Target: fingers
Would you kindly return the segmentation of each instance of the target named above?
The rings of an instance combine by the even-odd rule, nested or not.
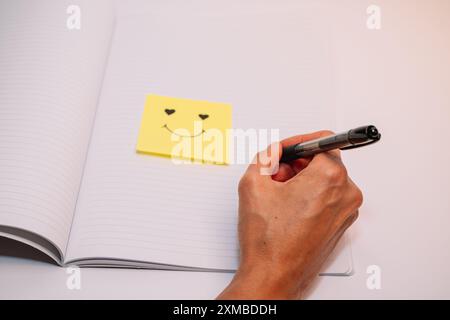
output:
[[[249,175],[260,176],[260,180],[271,180],[271,176],[279,171],[279,160],[281,156],[282,148],[281,143],[277,142],[270,145],[267,149],[260,152],[256,155],[252,162],[248,167],[244,175]]]
[[[289,164],[284,163],[280,163],[278,172],[274,175],[273,174],[272,179],[279,182],[283,182],[288,180],[290,179],[297,174],[297,171]]]
[[[286,164],[282,162],[279,166],[279,170],[272,178],[276,181],[283,182],[288,180],[292,178],[308,166],[312,158],[301,158]],[[332,131],[327,131],[325,130],[312,133],[301,135],[294,136],[283,140],[280,142],[282,147],[285,147],[308,141],[317,139],[334,134]],[[341,157],[338,149],[330,152],[337,157]]]
[[[259,175],[261,180],[268,180],[269,177],[276,181],[283,182],[288,180],[296,176],[300,172],[308,166],[312,159],[313,158],[306,158],[298,159],[290,163],[278,163],[282,155],[282,148],[292,145],[320,138],[334,134],[332,131],[323,130],[317,132],[301,135],[294,136],[283,140],[279,143],[275,143],[271,145],[265,150],[257,154],[252,162],[247,169],[245,175]],[[340,154],[339,150],[334,150],[327,152],[329,155],[339,159],[340,158]]]

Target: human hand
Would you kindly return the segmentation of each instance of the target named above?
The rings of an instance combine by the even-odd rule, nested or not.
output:
[[[319,154],[310,159],[300,159],[288,164],[280,163],[278,172],[274,176],[260,174],[264,168],[261,153],[257,158],[256,163],[250,165],[239,183],[239,236],[241,256],[240,265],[232,281],[224,291],[219,295],[217,299],[289,299],[302,298],[311,282],[318,274],[323,264],[345,231],[358,217],[358,209],[362,203],[362,193],[349,177],[340,156],[340,150],[335,150]],[[269,156],[274,161],[280,161],[282,147],[333,134],[327,130],[310,134],[297,136],[282,141]]]

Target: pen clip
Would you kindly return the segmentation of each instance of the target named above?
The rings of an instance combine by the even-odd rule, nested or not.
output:
[[[381,139],[381,134],[378,134],[377,138],[374,139],[370,141],[362,143],[352,145],[345,147],[340,148],[340,150],[348,150],[357,148],[365,146],[376,143],[377,142]]]

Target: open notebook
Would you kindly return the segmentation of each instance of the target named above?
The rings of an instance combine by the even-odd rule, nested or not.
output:
[[[237,234],[237,184],[246,165],[174,165],[170,160],[136,153],[136,143],[146,95],[151,94],[224,102],[233,104],[233,126],[239,128],[280,128],[280,138],[334,126],[332,75],[328,23],[315,18],[314,11],[322,8],[299,6],[261,8],[257,6],[228,9],[175,7],[158,0],[155,8],[141,14],[117,15],[110,1],[21,1],[0,1],[0,235],[22,241],[45,252],[61,265],[135,267],[186,270],[236,270],[239,257]],[[342,241],[323,274],[351,274],[351,260],[348,247]],[[66,8],[71,4],[79,4],[81,11],[81,30],[68,30]]]

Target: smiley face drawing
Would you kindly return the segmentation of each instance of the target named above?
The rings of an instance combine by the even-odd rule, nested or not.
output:
[[[217,164],[227,164],[229,156],[228,146],[229,142],[228,132],[231,128],[232,110],[229,104],[160,96],[151,94],[147,96],[136,148],[138,153],[150,154],[175,158],[179,158]]]

